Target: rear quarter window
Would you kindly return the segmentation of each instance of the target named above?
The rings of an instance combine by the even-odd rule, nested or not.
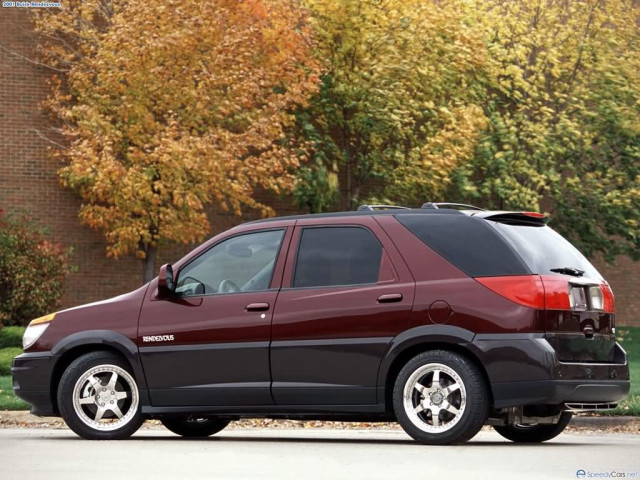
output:
[[[483,219],[459,215],[398,214],[395,218],[424,243],[454,265],[471,277],[525,275],[531,274],[530,270],[511,245],[493,228]]]

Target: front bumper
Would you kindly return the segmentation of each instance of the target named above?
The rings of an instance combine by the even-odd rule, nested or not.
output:
[[[576,363],[560,362],[554,350],[542,335],[529,334],[505,339],[496,335],[486,339],[479,335],[472,343],[479,349],[478,353],[486,368],[492,391],[494,407],[499,408],[524,405],[538,405],[542,404],[555,405],[568,403],[575,404],[608,404],[617,403],[628,395],[630,387],[629,373],[626,352],[616,343],[613,363]]]
[[[12,365],[13,387],[14,393],[21,399],[31,405],[31,413],[38,416],[55,416],[59,415],[54,405],[51,388],[53,372],[57,357],[48,352],[36,352],[34,353],[24,353],[14,358]]]

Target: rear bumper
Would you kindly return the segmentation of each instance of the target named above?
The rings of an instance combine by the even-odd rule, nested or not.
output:
[[[628,395],[630,385],[630,381],[596,381],[564,380],[546,380],[548,381],[510,382],[506,383],[492,384],[495,408],[501,408],[519,405],[554,404],[574,403],[579,404],[598,404],[617,403]]]
[[[501,338],[497,335],[474,340],[473,344],[479,348],[479,353],[487,370],[490,382],[495,408],[525,405],[574,403],[595,404],[617,403],[627,396],[630,388],[629,371],[626,352],[616,343],[613,363],[574,363],[560,362],[554,350],[542,335],[534,334],[512,336],[508,339]],[[504,353],[508,353],[510,360],[505,361]]]
[[[38,416],[57,416],[58,414],[53,404],[51,390],[51,383],[53,370],[57,357],[48,352],[38,352],[34,353],[24,353],[14,358],[12,365],[13,387],[14,393],[21,399],[31,405],[31,413]]]

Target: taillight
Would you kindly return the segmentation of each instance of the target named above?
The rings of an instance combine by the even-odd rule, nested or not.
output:
[[[591,307],[596,310],[604,310],[604,296],[603,291],[601,286],[592,286],[588,288],[588,293],[591,303]]]
[[[498,294],[516,303],[521,305],[538,309],[545,309],[544,289],[539,275],[528,275],[526,276],[479,277],[474,279],[483,285]]]
[[[609,313],[615,313],[615,306],[614,295],[610,287],[607,283],[601,283],[600,287],[603,297],[603,308],[604,312]]]
[[[572,285],[566,276],[552,275],[529,275],[524,276],[478,277],[474,279],[496,293],[518,304],[537,309],[560,310],[585,310],[589,308],[596,310],[602,310],[607,313],[614,313],[614,299],[613,294],[608,284],[604,283],[598,286]]]
[[[572,299],[570,289],[570,285],[566,277],[555,275],[544,275],[540,277],[542,281],[545,293],[545,308],[551,310],[572,310]]]
[[[587,297],[587,291],[584,286],[580,285],[569,285],[569,296],[570,306],[572,310],[576,310],[583,311],[588,309],[589,305]]]

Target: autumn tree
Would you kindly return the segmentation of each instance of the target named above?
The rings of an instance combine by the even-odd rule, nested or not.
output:
[[[133,253],[144,260],[144,281],[152,279],[157,248],[160,241],[189,243],[200,241],[210,230],[204,207],[214,202],[238,214],[244,206],[269,214],[271,209],[252,197],[256,187],[278,192],[288,191],[293,185],[292,171],[299,165],[299,152],[290,150],[282,140],[294,120],[290,112],[304,103],[317,84],[317,63],[310,55],[309,35],[303,11],[293,2],[282,0],[219,0],[203,2],[194,0],[162,0],[155,2],[110,2],[99,0],[69,0],[60,11],[41,11],[36,18],[37,31],[43,39],[42,53],[46,62],[60,72],[52,80],[53,91],[47,105],[60,124],[66,148],[53,151],[55,156],[65,163],[59,174],[63,184],[79,193],[84,202],[80,210],[81,221],[104,232],[110,256],[117,257]]]
[[[463,3],[454,1],[428,2],[421,0],[304,0],[310,11],[310,22],[313,28],[317,55],[325,69],[319,90],[306,108],[297,114],[298,137],[310,150],[310,162],[299,171],[296,193],[299,203],[314,211],[330,208],[336,201],[338,190],[347,194],[342,206],[353,209],[363,198],[363,191],[376,182],[377,199],[388,196],[398,199],[419,196],[432,199],[448,186],[451,172],[460,164],[470,161],[478,134],[487,122],[481,108],[475,101],[474,79],[486,60],[482,36],[468,24]]]
[[[602,251],[610,260],[619,253],[640,257],[640,32],[638,26],[640,7],[630,0],[517,0],[511,1],[477,0],[473,6],[474,23],[483,34],[488,52],[485,74],[478,77],[486,94],[483,110],[490,123],[478,143],[472,163],[461,166],[454,174],[455,188],[449,192],[453,196],[496,208],[544,210],[551,213],[552,224],[588,254]]]

